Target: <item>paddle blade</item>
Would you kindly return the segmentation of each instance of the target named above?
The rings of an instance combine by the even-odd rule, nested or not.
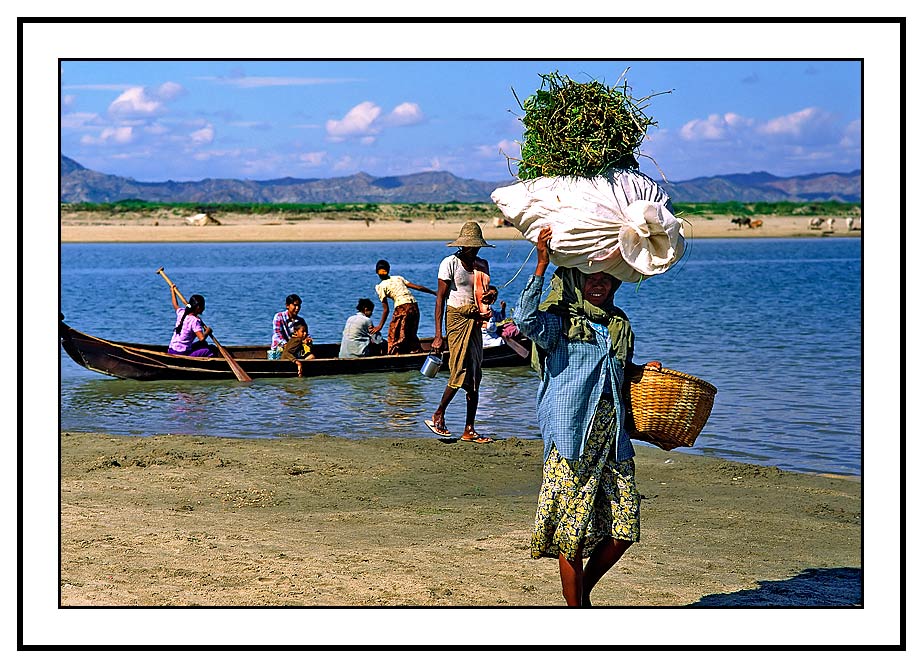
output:
[[[240,382],[250,382],[252,379],[233,357],[213,336],[212,338],[222,356],[228,363],[232,371]]]

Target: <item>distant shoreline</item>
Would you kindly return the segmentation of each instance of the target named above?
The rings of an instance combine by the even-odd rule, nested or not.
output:
[[[201,242],[412,241],[453,241],[466,220],[461,219],[361,220],[333,220],[321,218],[311,218],[295,221],[281,219],[278,215],[254,215],[228,214],[219,216],[220,225],[195,225],[178,216],[154,218],[135,214],[101,214],[96,212],[62,213],[60,242],[65,243]],[[763,225],[755,229],[743,228],[733,224],[725,217],[689,218],[684,232],[688,239],[715,238],[854,237],[860,237],[861,231],[848,231],[844,217],[835,218],[834,232],[826,234],[826,224],[819,230],[809,229],[810,216],[768,216],[763,218]],[[518,240],[524,238],[517,229],[509,226],[496,227],[491,220],[480,221],[487,241]]]

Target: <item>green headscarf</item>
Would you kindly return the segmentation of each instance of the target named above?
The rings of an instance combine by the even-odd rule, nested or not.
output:
[[[595,332],[590,322],[603,325],[608,329],[611,348],[619,360],[624,363],[628,354],[634,343],[634,336],[627,317],[623,311],[611,304],[598,307],[583,299],[582,292],[586,275],[575,268],[558,267],[555,271],[550,282],[550,293],[540,306],[539,310],[557,314],[562,318],[568,340],[596,342]],[[538,370],[541,363],[537,355],[537,347],[533,346],[533,367]]]

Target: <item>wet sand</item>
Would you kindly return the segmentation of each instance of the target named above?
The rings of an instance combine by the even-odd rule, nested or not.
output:
[[[556,560],[529,558],[529,543],[541,470],[541,442],[505,438],[487,446],[433,439],[380,439],[356,441],[328,435],[262,440],[170,435],[143,437],[61,433],[61,605],[66,606],[306,606],[545,607],[562,605]],[[860,602],[860,483],[856,479],[797,474],[637,444],[637,475],[643,499],[641,540],[594,589],[594,605],[638,607],[855,606]]]
[[[89,212],[64,212],[61,222],[61,242],[241,242],[450,240],[455,239],[465,219],[356,220],[324,218],[284,219],[271,215],[256,216],[238,214],[216,215],[221,225],[194,225],[183,217],[171,214],[154,217],[131,214],[108,215]],[[816,237],[827,236],[824,230],[810,230],[808,216],[772,216],[763,218],[763,225],[755,229],[742,228],[731,223],[729,218],[690,218],[685,228],[687,238],[717,238]],[[522,239],[521,233],[513,226],[497,227],[489,220],[480,221],[487,241]],[[860,231],[848,231],[844,218],[837,218],[832,237],[859,236]]]

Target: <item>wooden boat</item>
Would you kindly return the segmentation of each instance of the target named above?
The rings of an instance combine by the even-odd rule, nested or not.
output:
[[[167,354],[167,345],[153,345],[111,341],[83,333],[70,327],[62,320],[60,324],[60,335],[63,348],[76,363],[88,369],[121,379],[146,380],[195,380],[236,378],[227,361],[221,356],[206,358]],[[398,372],[421,369],[427,356],[432,337],[420,340],[425,351],[421,353],[338,359],[339,344],[315,344],[312,349],[317,358],[303,361],[303,377],[347,374]],[[267,359],[268,346],[225,346],[227,350],[252,379],[297,377],[297,367],[294,362]],[[526,365],[530,361],[517,353],[508,345],[484,348],[484,367],[504,367]],[[448,354],[444,353],[442,369],[448,369]],[[529,340],[521,339],[517,342],[529,349]]]

